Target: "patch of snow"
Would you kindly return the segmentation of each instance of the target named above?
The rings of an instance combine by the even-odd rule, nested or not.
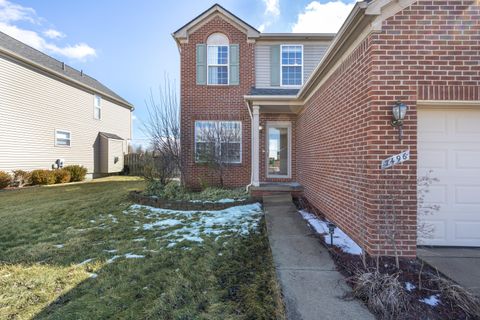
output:
[[[118,223],[118,221],[116,217],[111,214],[108,214],[108,217],[111,218],[113,224],[114,223]]]
[[[77,265],[79,266],[87,264],[94,260],[93,258],[89,258],[91,259],[87,259],[82,262],[78,264]]]
[[[146,257],[144,255],[140,255],[129,253],[128,253],[124,255],[126,257],[124,258],[131,259],[137,259]]]
[[[97,278],[98,276],[98,274],[94,273],[89,273],[89,278]]]
[[[144,230],[150,230],[154,228],[155,227],[164,227],[166,228],[182,224],[182,222],[176,219],[166,219],[164,220],[159,220],[153,223],[148,224],[144,224],[143,227]]]
[[[91,223],[95,223],[97,221],[93,220],[88,221]]]
[[[131,241],[135,242],[139,242],[146,241],[145,237],[141,237],[139,238],[134,239]]]
[[[58,244],[53,246],[56,248],[63,248],[64,246],[64,244]]]
[[[433,307],[437,306],[441,301],[439,298],[440,297],[439,294],[437,294],[421,299],[419,299],[419,301],[424,303]]]
[[[180,242],[185,241],[200,243],[204,241],[202,235],[209,236],[214,235],[216,240],[225,233],[235,233],[247,236],[251,229],[256,228],[263,213],[260,203],[231,207],[223,210],[201,211],[186,211],[157,208],[139,205],[131,205],[130,211],[142,210],[147,218],[154,220],[153,222],[143,225],[143,230],[149,230],[166,229],[175,226],[179,227],[175,229],[167,232],[159,238],[161,239],[167,239],[170,243],[166,246],[170,248]]]
[[[106,261],[107,264],[111,264],[112,263],[117,259],[121,257],[121,256],[116,255]]]
[[[111,253],[115,253],[119,250],[115,249],[111,249],[113,250],[103,250],[104,252]]]
[[[406,290],[410,292],[416,289],[416,286],[410,282],[405,282],[405,286]]]
[[[351,254],[358,255],[362,253],[361,247],[357,244],[346,234],[337,226],[334,231],[333,238],[333,245],[339,248],[343,251]],[[303,210],[299,211],[302,216],[316,232],[324,236],[324,239],[327,244],[330,244],[330,236],[327,224],[329,222],[321,220],[313,214]]]

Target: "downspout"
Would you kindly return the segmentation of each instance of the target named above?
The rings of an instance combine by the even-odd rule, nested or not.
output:
[[[246,106],[251,120],[251,178],[250,185],[249,183],[246,187],[246,191],[248,192],[253,183],[253,147],[254,149],[253,142],[253,138],[252,140],[253,134],[253,116],[251,110],[250,110],[248,101],[245,101]]]

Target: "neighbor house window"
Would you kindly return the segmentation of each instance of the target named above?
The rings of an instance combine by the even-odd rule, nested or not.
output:
[[[55,130],[55,145],[58,146],[64,146],[68,147],[71,146],[71,134],[69,131],[63,130]]]
[[[207,65],[208,69],[207,74],[207,83],[210,85],[228,85],[229,81],[229,43],[228,38],[224,35],[220,33],[213,33],[207,40]]]
[[[101,97],[97,95],[94,95],[94,118],[100,120],[102,116],[102,110],[101,101]]]
[[[242,155],[242,151],[241,144],[242,142],[241,121],[195,121],[195,156],[197,162],[207,162],[211,161],[225,163],[241,163]]]
[[[283,86],[298,86],[302,85],[303,81],[303,45],[281,45],[281,82]]]

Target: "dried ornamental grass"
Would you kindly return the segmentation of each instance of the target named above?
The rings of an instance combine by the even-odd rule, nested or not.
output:
[[[480,299],[459,285],[447,279],[437,276],[430,280],[435,283],[438,287],[442,295],[454,304],[463,310],[465,313],[474,318],[480,318]]]
[[[382,274],[377,271],[371,272],[363,272],[359,271],[351,279],[354,284],[352,295],[357,298],[364,300],[366,302],[370,309],[382,316],[383,319],[393,319],[398,318],[399,315],[408,309],[408,296],[402,284],[398,279],[399,274]]]

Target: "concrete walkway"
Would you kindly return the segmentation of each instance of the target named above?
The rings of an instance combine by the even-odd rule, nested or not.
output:
[[[417,256],[448,277],[480,297],[480,248],[443,248],[439,247],[435,248],[422,247],[417,249]]]
[[[289,320],[319,320],[340,319],[344,320],[353,319],[358,320],[375,318],[360,301],[347,301],[341,298],[349,288],[344,282],[343,276],[338,272],[326,248],[321,244],[305,221],[298,212],[293,204],[290,196],[284,195],[263,197],[268,234],[277,273],[286,305],[287,316]]]

